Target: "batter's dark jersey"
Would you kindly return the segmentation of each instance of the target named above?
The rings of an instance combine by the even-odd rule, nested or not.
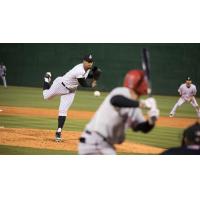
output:
[[[188,147],[173,147],[175,148],[171,148],[163,152],[162,155],[200,155],[200,149],[196,150],[187,148]]]

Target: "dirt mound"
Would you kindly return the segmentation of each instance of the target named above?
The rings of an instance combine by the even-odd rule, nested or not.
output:
[[[0,144],[7,145],[19,146],[24,147],[40,148],[45,149],[64,150],[69,151],[77,151],[78,140],[80,136],[81,132],[69,131],[64,131],[63,134],[63,141],[58,143],[54,141],[54,131],[48,130],[32,129],[28,129],[22,128],[24,129],[16,128],[1,128],[0,131]],[[161,153],[164,149],[153,147],[146,145],[138,144],[131,142],[126,142],[121,145],[117,145],[117,152],[131,153],[152,154],[157,154]]]

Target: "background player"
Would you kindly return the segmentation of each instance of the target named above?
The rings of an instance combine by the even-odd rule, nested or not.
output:
[[[100,106],[95,114],[91,120],[86,126],[84,131],[80,139],[79,148],[79,154],[116,154],[114,144],[121,144],[125,139],[125,132],[126,128],[131,127],[133,131],[141,131],[145,133],[149,132],[154,126],[155,122],[158,117],[159,111],[157,108],[155,100],[152,97],[144,101],[138,101],[139,96],[147,94],[147,90],[148,86],[147,81],[144,74],[144,71],[140,70],[132,70],[127,73],[124,82],[124,87],[118,87],[112,90]],[[145,119],[140,108],[145,106],[151,109],[148,112],[149,117],[147,121]]]
[[[177,108],[181,106],[183,103],[188,102],[194,107],[197,113],[197,115],[200,119],[200,109],[195,98],[195,96],[197,92],[196,86],[193,83],[192,85],[192,81],[190,77],[189,76],[186,80],[186,82],[179,87],[178,91],[181,97],[179,99],[171,111],[169,116],[172,117],[175,115]]]
[[[0,76],[3,82],[4,87],[7,88],[6,77],[6,70],[7,70],[5,65],[2,61],[0,64]]]
[[[55,136],[56,141],[60,141],[61,139],[61,135],[62,129],[66,120],[67,112],[72,103],[74,99],[75,93],[79,84],[84,87],[95,87],[96,85],[96,81],[97,81],[99,77],[101,72],[99,68],[95,67],[92,68],[93,62],[93,60],[92,55],[86,55],[83,59],[83,63],[78,64],[65,74],[64,76],[56,78],[50,88],[51,77],[51,73],[47,72],[44,78],[43,92],[43,96],[45,100],[53,98],[55,96],[61,96],[60,101],[59,111],[58,118],[58,127]],[[86,79],[89,78],[93,80],[90,82]]]

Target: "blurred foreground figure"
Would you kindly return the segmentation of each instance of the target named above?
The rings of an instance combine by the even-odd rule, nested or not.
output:
[[[184,130],[183,134],[182,143],[180,147],[171,148],[162,153],[164,155],[200,155],[200,125],[199,121],[193,125]]]
[[[149,99],[139,101],[139,97],[142,95],[146,95],[148,86],[144,71],[140,70],[130,70],[126,75],[124,81],[124,87],[118,87],[112,90],[105,99],[100,106],[90,121],[86,126],[80,138],[80,141],[78,149],[79,154],[84,155],[104,155],[109,154],[113,155],[117,153],[116,152],[114,145],[123,143],[125,139],[125,132],[127,128],[131,128],[134,131],[140,131],[144,133],[150,132],[154,126],[159,114],[159,110],[157,108],[156,102],[154,98],[147,98]],[[144,118],[141,108],[148,108],[148,119]]]

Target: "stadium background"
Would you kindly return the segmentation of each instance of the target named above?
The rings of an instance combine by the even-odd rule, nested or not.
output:
[[[151,55],[152,75],[152,81],[154,92],[154,94],[171,95],[177,95],[177,89],[180,84],[187,76],[191,76],[194,82],[197,83],[200,78],[200,69],[199,67],[200,59],[199,55],[200,51],[200,44],[116,44],[93,44],[87,43],[56,44],[22,44],[0,44],[0,60],[4,62],[8,69],[8,85],[41,87],[42,77],[46,71],[51,71],[53,75],[53,78],[63,75],[65,73],[75,65],[81,61],[83,55],[90,53],[94,54],[95,64],[103,69],[103,74],[98,86],[100,90],[108,91],[117,86],[121,85],[124,76],[127,71],[134,68],[141,68],[140,53],[142,47],[147,47],[150,51]]]
[[[136,68],[141,68],[141,63],[140,52],[143,47],[147,47],[150,51],[151,56],[153,91],[156,100],[160,111],[160,116],[156,127],[152,130],[150,134],[140,134],[127,129],[126,140],[123,144],[116,147],[118,154],[160,154],[164,149],[180,145],[183,129],[196,122],[196,113],[189,103],[181,107],[177,112],[175,118],[169,118],[169,113],[178,98],[177,88],[184,80],[187,76],[191,76],[198,89],[198,96],[200,92],[199,83],[200,77],[199,60],[200,44],[111,44],[107,43],[95,44],[92,43],[88,44],[58,44],[54,43],[50,44],[35,43],[29,44],[5,44],[0,44],[0,61],[4,62],[8,69],[7,74],[8,88],[4,88],[0,79],[0,155],[13,155],[45,154],[43,155],[77,154],[77,145],[78,139],[85,126],[111,89],[122,84],[124,76],[128,70]],[[68,118],[63,130],[63,141],[59,144],[55,143],[54,139],[55,129],[57,126],[57,115],[60,97],[56,97],[49,101],[44,101],[42,94],[43,75],[47,71],[51,71],[53,75],[53,79],[64,74],[75,65],[81,62],[83,55],[88,53],[93,53],[96,65],[103,69],[103,73],[101,79],[99,80],[97,90],[101,91],[101,97],[95,97],[92,90],[83,91],[83,88],[78,89],[75,99],[68,113]],[[197,98],[197,102],[200,103],[200,98]],[[145,115],[147,110],[143,110]]]

